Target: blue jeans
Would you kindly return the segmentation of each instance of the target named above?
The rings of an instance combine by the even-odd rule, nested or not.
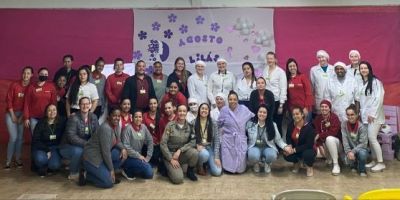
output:
[[[104,161],[103,163],[102,161],[98,167],[95,166],[91,163],[85,160],[83,162],[84,167],[86,171],[86,180],[92,183],[97,187],[104,188],[109,188],[113,187],[113,183],[110,170],[105,166]]]
[[[111,151],[112,162],[113,164],[114,170],[116,170],[120,169],[121,162],[120,155],[120,150],[117,148],[113,148]]]
[[[148,163],[139,159],[135,158],[128,157],[126,161],[124,163],[122,167],[125,172],[128,176],[132,178],[132,177],[139,176],[145,179],[152,179],[153,175],[153,171],[151,165]]]
[[[356,151],[355,155],[356,159],[355,161],[350,161],[350,165],[358,170],[359,173],[365,173],[366,171],[365,164],[366,166],[366,161],[369,155],[368,150],[364,149],[359,149],[361,150]]]
[[[9,140],[7,150],[7,163],[10,163],[12,159],[14,152],[16,161],[20,162],[23,142],[24,124],[22,123],[19,124],[12,122],[11,114],[7,113],[5,119],[9,134]],[[22,112],[15,112],[16,117],[19,118],[22,114]]]
[[[78,146],[70,145],[67,144],[60,147],[59,151],[62,157],[69,160],[70,162],[69,166],[70,174],[70,175],[74,175],[78,174],[80,168],[81,160],[83,152],[83,148]]]
[[[214,176],[220,176],[222,172],[222,167],[219,168],[215,163],[214,158],[214,151],[211,147],[210,145],[209,145],[204,148],[206,149],[201,150],[198,155],[198,165],[202,166],[204,163],[208,162],[208,167],[209,165],[211,175]]]
[[[33,135],[34,130],[36,126],[40,119],[38,118],[30,118],[29,121],[30,121],[30,125],[31,135]]]
[[[48,153],[42,150],[33,150],[32,154],[34,162],[37,168],[40,169],[48,168],[52,170],[56,170],[60,168],[61,166],[61,157],[56,146],[51,146],[50,149],[51,155],[49,159],[47,155],[47,154]]]
[[[266,147],[262,149],[258,147],[255,146],[248,149],[247,155],[248,153],[248,161],[250,165],[253,165],[260,161],[263,156],[265,159],[265,163],[270,164],[274,161],[277,160],[277,153],[273,148],[267,147]],[[261,156],[261,152],[262,150],[262,154]]]

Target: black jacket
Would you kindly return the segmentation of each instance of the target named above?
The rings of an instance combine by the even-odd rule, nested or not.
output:
[[[52,125],[48,125],[47,119],[43,119],[39,121],[37,125],[35,127],[32,139],[32,150],[41,150],[47,152],[51,151],[50,150],[49,146],[55,146],[59,145],[65,128],[65,118],[61,117],[59,117],[57,121],[57,122]]]
[[[179,78],[175,72],[175,71],[171,73],[168,77],[167,82],[167,87],[169,86],[171,82],[177,82],[178,84],[179,90],[186,98],[187,100],[189,97],[189,93],[187,85],[188,78],[193,74],[190,71],[186,70],[187,75],[186,79],[186,83],[184,86],[183,83],[179,82]]]
[[[274,96],[272,92],[266,89],[265,88],[264,96],[264,100],[266,105],[268,109],[268,118],[272,118],[274,111],[275,107],[275,103]],[[250,97],[249,108],[252,113],[257,114],[258,109],[260,104],[259,103],[259,91],[256,89],[251,92]]]
[[[296,149],[296,153],[300,153],[308,149],[313,149],[314,147],[315,130],[314,129],[311,124],[310,122],[302,127],[300,131],[297,145],[293,142],[291,137],[293,129],[294,129],[294,125],[292,124],[289,125],[287,130],[286,137],[286,142],[288,145],[292,145],[292,147]]]
[[[137,93],[137,83],[136,79],[137,79],[136,75],[134,75],[126,79],[123,89],[121,97],[121,100],[127,98],[129,98],[131,102],[131,111],[132,115],[135,109],[136,109]],[[154,87],[152,81],[152,80],[149,76],[145,75],[144,79],[148,82],[149,90],[149,99],[152,98],[156,98]]]

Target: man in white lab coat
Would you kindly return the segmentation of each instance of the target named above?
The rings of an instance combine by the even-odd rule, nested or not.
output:
[[[346,65],[342,62],[338,62],[334,64],[335,74],[330,77],[326,86],[324,93],[324,99],[329,100],[332,104],[332,111],[340,118],[338,119],[342,122],[348,119],[347,118],[345,110],[350,104],[354,103],[355,96],[357,89],[357,85],[355,79],[351,76],[346,75]]]
[[[330,76],[334,75],[334,70],[333,66],[328,63],[329,59],[329,54],[324,50],[319,50],[318,52],[317,50],[316,59],[317,57],[319,63],[315,66],[313,66],[310,70],[310,78],[312,85],[315,101],[313,113],[316,115],[316,114],[320,114],[320,103],[323,99],[323,95]]]

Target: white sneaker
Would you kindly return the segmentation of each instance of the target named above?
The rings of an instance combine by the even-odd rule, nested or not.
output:
[[[77,174],[71,174],[68,176],[68,180],[74,181],[78,181],[79,179],[79,173],[75,173]]]
[[[332,175],[336,176],[340,174],[340,168],[339,163],[338,165],[337,163],[333,165],[332,174]]]
[[[130,177],[126,174],[124,170],[120,170],[123,172],[121,172],[122,176],[124,176],[127,180],[132,181],[136,179],[135,177]]]
[[[255,173],[259,173],[260,171],[260,167],[259,163],[256,163],[255,165],[254,163],[253,170]]]
[[[264,166],[264,172],[266,173],[270,173],[271,171],[271,165],[267,163],[265,163]]]
[[[366,177],[368,175],[364,172],[361,172],[360,175],[362,177]]]
[[[298,173],[299,171],[300,165],[299,161],[298,163],[294,163],[293,166],[292,172],[294,173]]]
[[[372,161],[364,166],[367,168],[371,168],[374,167],[377,163],[374,161]]]
[[[378,163],[373,167],[371,168],[371,172],[382,172],[386,167],[384,163]]]

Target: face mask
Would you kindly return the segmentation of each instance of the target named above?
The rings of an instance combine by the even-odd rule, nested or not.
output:
[[[47,80],[48,76],[39,75],[38,79],[40,79],[38,80],[42,82]]]
[[[198,106],[196,105],[191,105],[193,106],[188,106],[190,107],[190,111],[193,112],[197,112],[198,108]]]

